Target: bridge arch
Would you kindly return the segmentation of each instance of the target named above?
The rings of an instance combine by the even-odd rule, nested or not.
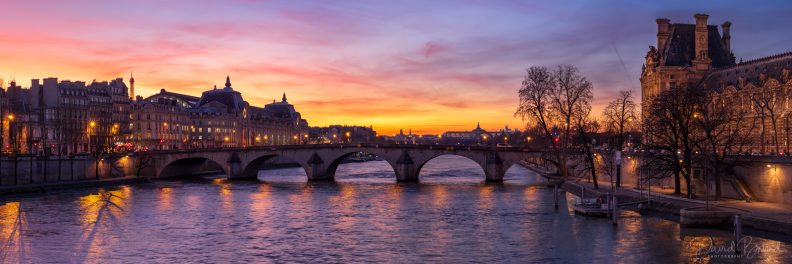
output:
[[[335,156],[332,160],[328,165],[326,169],[326,177],[334,179],[338,168],[344,160],[353,155],[360,152],[365,153],[372,154],[384,160],[388,165],[395,175],[396,173],[396,167],[392,162],[392,161],[386,158],[383,153],[377,152],[370,149],[366,149],[364,150],[351,150],[343,152],[341,155]]]
[[[433,155],[427,159],[421,161],[417,166],[415,174],[419,181],[421,176],[421,171],[424,171],[425,165],[433,161],[437,161],[438,158],[444,157],[448,158],[449,157],[458,157],[468,161],[467,163],[471,164],[476,164],[478,168],[480,168],[480,175],[486,180],[486,167],[480,161],[476,160],[476,157],[471,157],[467,155],[463,155],[456,153],[443,153],[441,154]]]
[[[229,172],[223,162],[212,158],[199,156],[188,156],[190,157],[176,158],[164,163],[164,164],[157,174],[157,178],[163,178],[180,177],[200,175],[202,174],[206,175],[214,173],[221,173],[228,176]]]
[[[520,182],[526,184],[539,184],[543,182],[543,177],[537,171],[533,170],[518,162],[510,162],[504,164],[504,180],[515,181]]]
[[[258,172],[262,170],[265,166],[266,162],[278,157],[282,157],[297,163],[302,170],[307,175],[308,172],[304,164],[300,162],[294,158],[284,155],[277,154],[273,153],[268,153],[257,157],[248,162],[245,166],[242,171],[241,176],[247,178],[258,178]]]

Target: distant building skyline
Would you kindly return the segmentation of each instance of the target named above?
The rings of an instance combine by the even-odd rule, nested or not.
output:
[[[152,95],[161,89],[190,95],[223,84],[212,82],[232,74],[240,91],[252,105],[262,105],[275,100],[284,92],[295,97],[292,103],[317,126],[342,123],[374,127],[383,134],[397,133],[399,128],[411,127],[416,134],[438,134],[448,130],[462,130],[479,120],[485,130],[503,127],[524,128],[524,123],[513,115],[518,103],[517,91],[527,66],[573,64],[594,84],[593,114],[598,115],[609,99],[620,90],[631,90],[638,94],[646,47],[655,43],[656,26],[652,19],[662,17],[685,23],[692,23],[691,13],[704,13],[733,21],[731,50],[745,61],[786,51],[792,34],[784,34],[792,20],[785,12],[792,4],[784,2],[757,4],[737,1],[702,2],[576,1],[563,3],[543,2],[412,1],[386,2],[334,1],[332,5],[306,1],[265,2],[253,1],[207,1],[196,4],[192,1],[30,1],[12,0],[5,3],[0,22],[9,26],[0,35],[0,49],[11,51],[0,56],[0,77],[8,83],[14,77],[19,82],[48,75],[77,80],[127,78],[134,71],[136,95]]]

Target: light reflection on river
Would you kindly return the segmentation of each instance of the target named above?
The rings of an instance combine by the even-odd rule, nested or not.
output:
[[[716,243],[724,243],[729,234],[723,231],[680,229],[675,222],[624,211],[619,226],[613,227],[607,219],[586,218],[572,214],[567,205],[574,198],[568,194],[559,212],[553,209],[552,190],[541,186],[541,180],[525,169],[517,166],[510,169],[503,184],[484,184],[483,172],[474,162],[457,157],[441,157],[424,167],[420,176],[422,183],[397,184],[391,168],[384,162],[341,164],[336,183],[307,183],[300,168],[291,168],[265,171],[260,174],[262,182],[188,179],[160,181],[148,184],[107,188],[100,194],[95,188],[26,196],[6,197],[0,200],[0,263],[84,262],[169,263],[200,262],[353,262],[357,261],[413,263],[420,262],[573,262],[675,263],[698,260],[692,257],[713,238]],[[754,256],[751,261],[783,263],[792,261],[792,246],[787,243],[753,237],[753,245],[767,249]],[[706,258],[702,261],[730,262],[735,260]]]

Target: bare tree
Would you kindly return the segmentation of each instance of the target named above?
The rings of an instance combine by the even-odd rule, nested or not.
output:
[[[625,138],[626,134],[632,131],[632,129],[637,118],[636,111],[637,106],[633,99],[631,91],[621,91],[618,97],[609,103],[603,112],[603,117],[607,133],[610,137],[609,148],[609,152],[620,151],[624,148]],[[621,187],[621,170],[616,167],[615,187]]]
[[[142,152],[139,157],[138,165],[137,163],[137,168],[135,174],[136,177],[140,177],[142,172],[143,172],[148,169],[153,168],[155,160],[154,159],[151,155],[145,152]]]
[[[653,97],[645,107],[645,116],[643,122],[643,130],[646,141],[646,148],[652,152],[651,158],[656,160],[647,163],[663,166],[667,169],[674,172],[674,194],[681,194],[681,177],[685,179],[687,184],[688,197],[692,197],[692,166],[694,149],[699,138],[694,123],[694,116],[699,112],[697,108],[701,105],[698,101],[705,97],[700,89],[694,89],[692,85],[672,88]]]
[[[722,189],[721,182],[726,170],[734,166],[739,158],[738,154],[742,152],[744,147],[749,141],[750,132],[755,128],[756,123],[749,120],[747,112],[737,107],[732,107],[735,103],[733,97],[728,94],[720,94],[715,91],[706,91],[707,95],[704,99],[699,101],[701,105],[698,108],[699,112],[694,114],[696,127],[701,134],[701,140],[696,143],[697,148],[701,153],[703,163],[711,170],[715,187],[715,199],[720,199],[722,195]],[[736,179],[730,179],[732,183],[736,185]]]
[[[760,135],[760,143],[762,154],[766,154],[768,152],[766,147],[767,143],[766,136],[767,124],[768,118],[770,122],[770,127],[772,130],[772,142],[774,149],[774,154],[780,153],[779,152],[777,121],[781,113],[781,109],[783,105],[781,98],[783,98],[780,89],[774,86],[769,85],[767,82],[763,82],[760,86],[756,87],[756,90],[751,93],[750,99],[752,103],[753,109],[760,121],[761,128]]]
[[[570,65],[560,65],[553,72],[544,67],[534,66],[529,68],[519,91],[520,105],[515,115],[535,123],[543,132],[545,138],[550,142],[551,156],[547,161],[555,166],[561,177],[565,178],[569,177],[568,163],[570,154],[574,147],[573,138],[575,131],[575,122],[580,113],[581,104],[587,104],[592,98],[592,85],[585,77],[581,76],[576,68]],[[555,127],[558,131],[553,131]]]
[[[585,102],[578,105],[578,114],[576,115],[575,124],[580,139],[581,147],[580,152],[583,156],[584,162],[584,170],[581,174],[590,176],[595,189],[599,189],[597,173],[597,169],[592,142],[593,136],[599,132],[600,127],[599,122],[590,118],[591,107],[589,103]]]

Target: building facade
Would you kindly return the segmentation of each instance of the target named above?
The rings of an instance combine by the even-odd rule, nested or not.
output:
[[[746,113],[746,118],[752,119],[743,123],[756,124],[750,132],[750,142],[746,150],[754,153],[771,154],[785,154],[790,152],[790,145],[792,138],[792,105],[788,102],[792,96],[792,83],[789,72],[792,67],[792,53],[785,53],[743,62],[737,62],[731,48],[730,22],[721,23],[721,33],[716,25],[708,25],[708,14],[695,14],[695,24],[671,23],[669,19],[661,18],[656,20],[658,26],[657,46],[650,46],[640,80],[642,88],[642,102],[645,106],[652,97],[672,88],[684,85],[693,86],[698,88],[717,91],[715,98],[729,103],[723,107],[737,107]]]
[[[105,152],[113,146],[113,137],[122,132],[117,129],[127,122],[122,117],[128,117],[127,105],[129,101],[126,95],[126,86],[121,78],[106,82],[93,81],[89,85],[81,81],[60,81],[56,78],[32,79],[30,89],[25,89],[12,85],[8,87],[9,91],[13,91],[9,98],[9,104],[5,117],[13,126],[8,129],[16,135],[10,137],[18,142],[12,145],[15,153],[41,155],[64,155],[94,152]]]
[[[492,144],[493,140],[493,135],[480,127],[480,123],[477,123],[477,127],[469,131],[448,131],[442,134],[440,141],[443,144],[472,145],[470,144],[483,145],[487,145]]]
[[[215,88],[204,92],[198,97],[170,92],[163,89],[157,94],[144,98],[138,96],[132,100],[130,90],[121,77],[108,82],[94,81],[90,83],[47,78],[31,80],[30,88],[23,88],[13,81],[4,89],[0,88],[0,141],[3,155],[57,155],[98,154],[118,151],[220,147],[243,147],[261,145],[301,144],[308,135],[308,124],[288,101],[284,93],[281,101],[257,107],[243,100],[241,94],[231,87],[230,78],[227,78],[225,87],[221,89]],[[135,84],[130,78],[130,87]]]
[[[144,98],[139,96],[131,104],[130,112],[131,120],[129,127],[131,134],[129,143],[136,149],[146,150],[153,149],[174,149],[236,147],[303,144],[308,136],[308,124],[287,100],[284,93],[281,102],[275,102],[260,107],[252,106],[242,98],[241,93],[234,90],[228,77],[223,88],[215,88],[203,92],[201,96],[197,97],[170,92],[163,89],[157,94]]]

